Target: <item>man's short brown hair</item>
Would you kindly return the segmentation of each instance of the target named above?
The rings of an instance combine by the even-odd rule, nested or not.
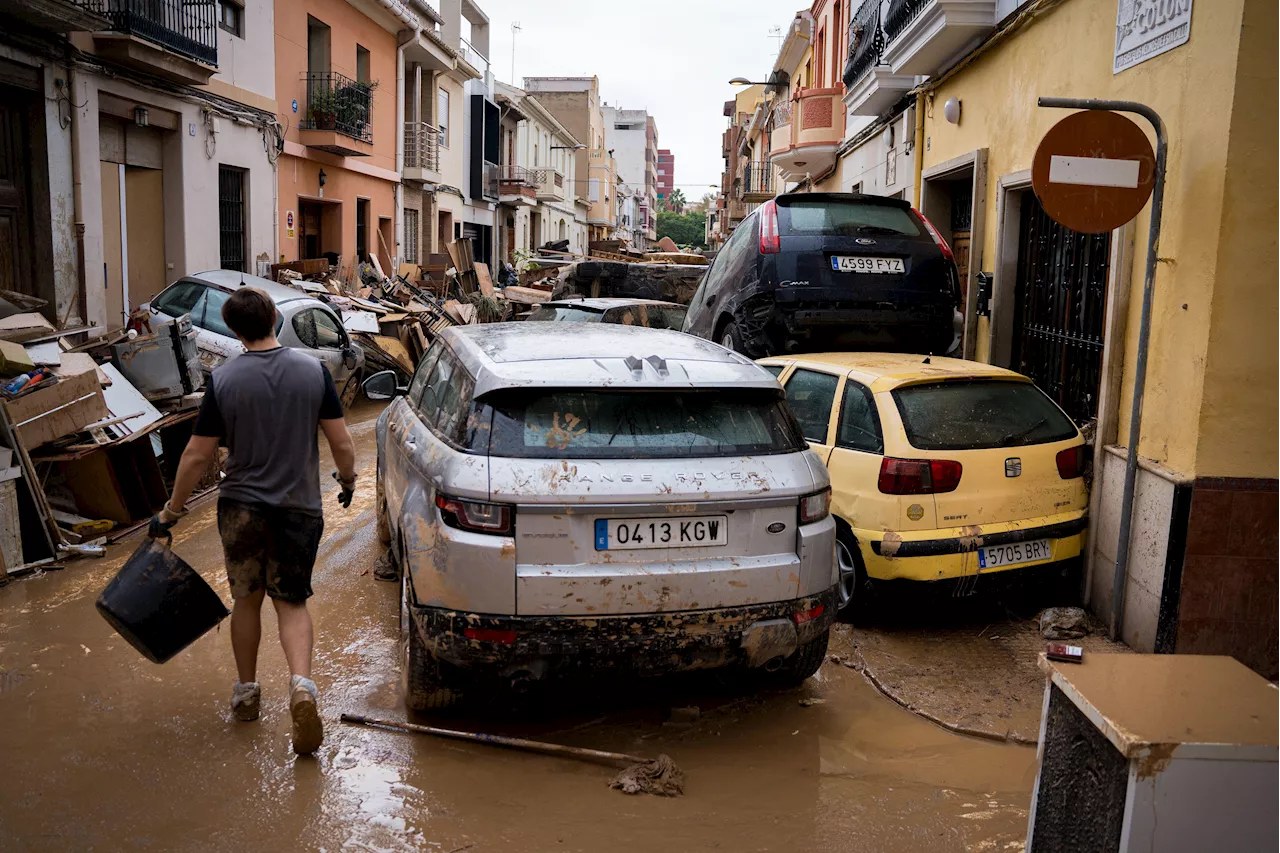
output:
[[[245,341],[258,341],[266,338],[274,331],[276,312],[274,303],[265,292],[257,288],[246,286],[238,289],[227,299],[222,308],[222,319],[233,332]]]

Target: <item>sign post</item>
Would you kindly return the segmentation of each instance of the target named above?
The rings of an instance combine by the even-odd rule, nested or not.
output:
[[[1126,466],[1114,576],[1110,636],[1115,640],[1121,632],[1137,470],[1137,458],[1148,357],[1154,284],[1163,202],[1167,152],[1167,139],[1163,122],[1153,109],[1137,102],[1040,97],[1037,106],[1088,111],[1071,115],[1049,131],[1037,150],[1033,164],[1033,188],[1048,214],[1065,226],[1090,233],[1106,232],[1131,220],[1151,197],[1151,209],[1141,314],[1137,346],[1133,400],[1130,416]],[[1157,142],[1153,161],[1149,141],[1133,122],[1121,116],[1120,112],[1138,114],[1152,124]]]

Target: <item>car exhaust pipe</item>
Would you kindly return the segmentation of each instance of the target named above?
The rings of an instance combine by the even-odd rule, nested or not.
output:
[[[783,656],[777,656],[769,659],[764,665],[764,670],[771,673],[778,671],[781,667],[786,658]]]

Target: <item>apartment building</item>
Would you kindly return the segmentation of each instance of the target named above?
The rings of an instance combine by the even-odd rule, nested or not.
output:
[[[179,16],[176,2],[118,4],[68,0],[33,3],[3,0],[0,9],[0,174],[14,176],[0,187],[0,220],[5,226],[6,251],[0,254],[0,287],[46,299],[45,315],[55,322],[109,329],[122,327],[132,310],[184,273],[219,267],[253,272],[276,255],[273,162],[278,152],[275,82],[272,75],[274,8],[270,0],[251,0],[233,7],[209,0],[185,3]]]
[[[657,160],[657,128],[653,118],[644,109],[623,109],[605,104],[602,108],[605,132],[605,146],[613,152],[618,175],[632,188],[641,192],[636,218],[630,229],[637,248],[647,248],[650,242],[656,240],[656,218],[658,191]]]
[[[587,248],[587,226],[585,214],[577,203],[577,154],[586,148],[533,95],[498,81],[495,85],[496,99],[502,112],[499,206],[499,255],[505,263],[516,265],[518,252],[530,252],[549,242],[568,241],[570,251],[585,252]]]
[[[674,155],[669,149],[657,149],[657,189],[658,209],[664,209],[666,200],[675,188]]]
[[[535,97],[574,137],[587,147],[575,153],[575,170],[577,185],[585,188],[588,241],[619,239],[618,228],[617,164],[606,140],[606,127],[601,107],[598,77],[524,77],[524,89]]]

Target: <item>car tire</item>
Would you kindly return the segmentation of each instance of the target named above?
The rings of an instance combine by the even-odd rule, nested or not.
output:
[[[839,614],[847,618],[869,613],[873,594],[869,584],[861,553],[855,538],[849,530],[842,524],[838,528],[836,550],[838,570],[838,595],[837,604]]]
[[[458,692],[441,684],[440,666],[427,648],[409,611],[409,579],[406,571],[402,576],[401,587],[401,629],[404,648],[404,675],[405,703],[408,710],[418,712],[447,710],[457,704],[460,698]]]
[[[818,636],[805,643],[783,661],[779,668],[769,673],[769,680],[780,686],[797,686],[817,672],[826,658],[830,636],[829,627]]]
[[[360,371],[355,371],[348,379],[344,385],[340,397],[340,399],[344,412],[350,409],[358,393],[360,386]]]
[[[723,328],[717,337],[716,342],[727,348],[739,353],[743,353],[743,343],[736,322],[730,321]]]

